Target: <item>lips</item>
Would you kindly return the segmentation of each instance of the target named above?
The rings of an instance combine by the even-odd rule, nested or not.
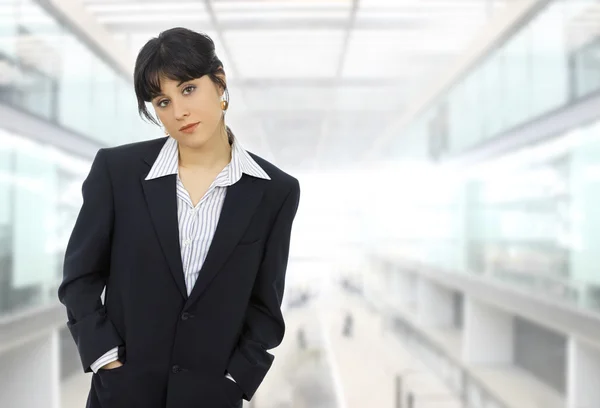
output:
[[[200,122],[196,122],[196,123],[189,124],[184,126],[179,129],[181,131],[185,131],[183,130],[189,129],[198,124]]]

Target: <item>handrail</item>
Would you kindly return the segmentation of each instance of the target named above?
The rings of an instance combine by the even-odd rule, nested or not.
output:
[[[405,344],[413,349],[426,365],[429,365],[432,370],[460,399],[466,408],[481,408],[489,406],[490,402],[496,408],[511,408],[497,394],[475,377],[469,369],[459,360],[434,341],[430,339],[426,333],[401,315],[396,314],[392,316],[394,324],[391,326],[395,333],[400,334],[404,340],[408,340]],[[432,354],[448,361],[453,366],[458,369],[460,381],[458,385],[454,382],[440,375],[439,366],[435,367],[431,361]],[[469,399],[469,391],[474,386],[480,396],[480,403],[476,405]],[[350,294],[358,295],[362,301],[370,305],[369,301],[363,292],[349,290],[348,286],[343,288]],[[430,352],[429,358],[422,355],[424,350]],[[426,347],[415,348],[415,343]]]
[[[422,354],[423,350],[432,354],[436,357],[446,360],[459,371],[460,381],[458,385],[448,378],[440,374],[439,366],[436,367],[430,358],[422,358],[424,363],[428,365],[452,391],[456,392],[463,403],[465,407],[474,408],[486,407],[488,403],[492,403],[498,408],[509,408],[496,393],[491,390],[473,375],[467,367],[461,362],[433,341],[422,331],[402,316],[394,315],[394,321],[396,324],[392,326],[395,331],[402,330],[400,334],[403,338],[408,340],[406,343],[408,347],[415,348],[414,341],[423,346],[420,350],[416,350],[418,354]],[[469,389],[474,386],[481,398],[481,404],[475,405],[469,401]],[[397,324],[403,327],[398,329]]]

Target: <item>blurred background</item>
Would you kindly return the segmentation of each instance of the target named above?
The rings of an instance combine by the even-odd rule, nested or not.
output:
[[[302,197],[294,228],[283,308],[287,322],[286,338],[275,351],[275,363],[249,408],[600,408],[600,0],[179,0],[0,0],[0,408],[84,408],[91,377],[83,372],[57,293],[65,247],[81,204],[81,185],[98,148],[161,137],[162,131],[138,118],[132,81],[133,61],[144,43],[167,28],[181,26],[207,33],[214,41],[228,77],[230,105],[226,120],[245,147],[300,179]]]

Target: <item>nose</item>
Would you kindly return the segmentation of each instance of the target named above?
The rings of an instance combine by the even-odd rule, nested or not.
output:
[[[189,116],[189,110],[187,106],[184,102],[180,101],[176,102],[174,100],[172,104],[173,106],[173,110],[175,117],[175,119],[179,121],[183,120]]]

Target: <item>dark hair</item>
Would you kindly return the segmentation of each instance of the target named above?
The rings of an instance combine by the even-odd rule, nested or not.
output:
[[[224,74],[223,64],[216,55],[214,42],[208,35],[180,27],[176,27],[162,32],[156,37],[148,41],[141,49],[136,60],[134,72],[134,86],[137,99],[139,116],[159,125],[154,117],[149,113],[145,103],[150,101],[160,93],[160,80],[162,76],[173,80],[186,81],[208,75],[213,82],[224,90],[227,101],[229,97],[226,83],[215,74]]]

